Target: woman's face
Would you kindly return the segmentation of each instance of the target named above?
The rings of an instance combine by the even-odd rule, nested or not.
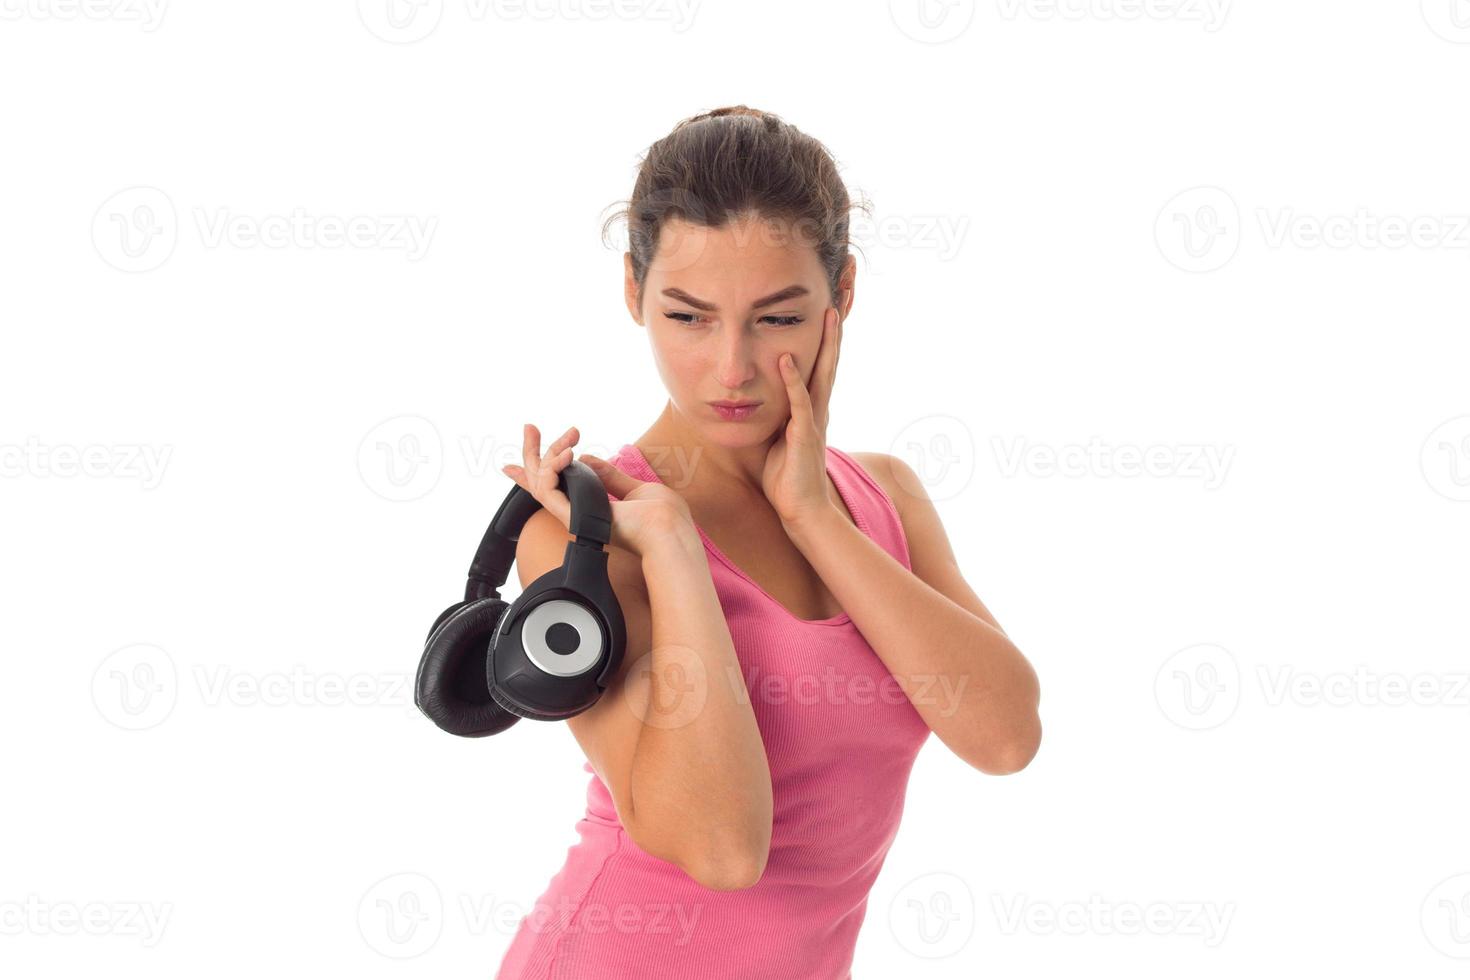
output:
[[[814,248],[789,232],[790,226],[752,218],[711,229],[673,218],[662,226],[658,250],[646,274],[642,310],[638,309],[630,256],[625,256],[625,293],[631,314],[647,331],[657,367],[675,408],[712,443],[733,448],[763,443],[779,431],[789,417],[789,403],[777,358],[792,352],[801,378],[808,380],[820,346],[824,313],[831,303],[827,280]],[[724,400],[757,403],[748,411],[720,413],[711,403]]]

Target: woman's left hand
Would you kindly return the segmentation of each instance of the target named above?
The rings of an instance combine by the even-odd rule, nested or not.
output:
[[[789,528],[832,506],[826,467],[826,434],[830,404],[842,338],[842,324],[837,308],[829,307],[824,312],[823,333],[809,384],[803,381],[800,370],[791,354],[782,354],[777,366],[785,383],[790,405],[790,414],[783,434],[768,452],[762,476],[764,493],[785,526]]]

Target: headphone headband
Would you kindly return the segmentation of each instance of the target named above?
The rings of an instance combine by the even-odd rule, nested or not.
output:
[[[534,496],[519,485],[515,485],[500,506],[488,526],[474,557],[467,577],[465,599],[470,600],[491,596],[497,598],[514,562],[517,542],[525,523],[542,505]],[[611,508],[601,479],[584,463],[574,459],[559,472],[558,488],[568,497],[571,507],[569,531],[576,537],[576,544],[599,549],[611,540]]]

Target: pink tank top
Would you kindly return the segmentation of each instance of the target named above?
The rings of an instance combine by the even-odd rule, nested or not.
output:
[[[587,807],[563,866],[518,926],[495,980],[847,980],[869,893],[899,826],[909,773],[930,730],[847,614],[820,620],[799,620],[724,556],[700,528],[712,576],[766,749],[772,781],[774,809],[770,854],[761,880],[749,889],[716,892],[699,885],[678,866],[643,852],[622,828],[609,791],[588,763]],[[859,529],[910,569],[906,539],[896,509],[885,491],[850,456],[828,446],[827,470]],[[626,444],[608,462],[641,481],[660,480],[636,445]]]

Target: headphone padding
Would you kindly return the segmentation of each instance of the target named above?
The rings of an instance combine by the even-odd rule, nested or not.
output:
[[[516,723],[520,717],[502,708],[491,696],[488,685],[487,668],[490,641],[509,605],[499,598],[487,597],[465,602],[441,615],[442,621],[431,633],[422,656],[415,687],[415,701],[421,711],[443,730],[466,737],[478,737],[496,734]]]

